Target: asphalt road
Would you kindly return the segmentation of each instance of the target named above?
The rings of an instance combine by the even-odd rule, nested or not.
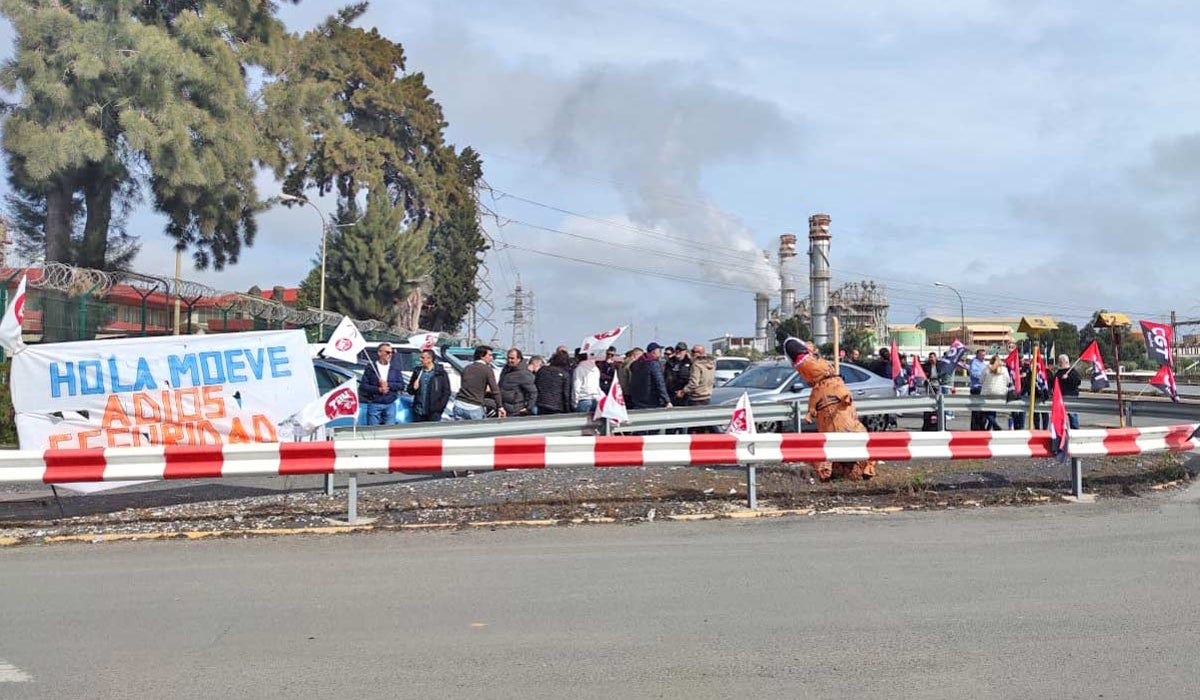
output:
[[[759,520],[210,541],[65,545],[1,550],[0,698],[623,698],[814,697],[915,698],[1192,698],[1200,681],[1200,612],[1194,593],[1200,568],[1200,491],[1101,503],[870,516],[822,516]]]

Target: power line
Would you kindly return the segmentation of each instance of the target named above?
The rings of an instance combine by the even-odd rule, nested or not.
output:
[[[675,235],[660,231],[622,222],[584,214],[519,196],[493,187],[490,191],[501,196],[493,200],[508,198],[548,210],[641,234],[674,242],[695,245],[697,241],[689,237]],[[726,250],[738,255],[753,258],[761,257],[761,253],[757,250],[749,251],[743,248],[728,246],[712,243],[705,243],[705,248]]]
[[[602,239],[513,219],[505,219],[505,224],[513,224],[537,230],[566,236],[623,249],[646,252],[661,256],[695,264],[721,266],[736,270],[752,273],[768,272],[774,276],[775,272],[770,267],[750,266],[740,263],[732,263],[718,259],[698,257],[681,253],[627,243]]]
[[[633,273],[662,278],[686,283],[751,293],[755,291],[752,287],[727,283],[717,282],[706,279],[694,278],[676,274],[638,268],[585,259],[513,244],[507,242],[504,247],[567,261],[609,269],[615,269]]]

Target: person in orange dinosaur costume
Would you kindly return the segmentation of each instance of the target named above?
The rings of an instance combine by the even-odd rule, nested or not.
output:
[[[809,400],[807,419],[815,422],[819,432],[866,432],[865,426],[859,421],[850,391],[831,363],[817,356],[809,343],[790,336],[784,343],[784,351],[798,373],[812,388]],[[869,479],[876,474],[875,461],[843,462],[833,463],[826,461],[812,464],[822,481],[843,476],[853,481]]]

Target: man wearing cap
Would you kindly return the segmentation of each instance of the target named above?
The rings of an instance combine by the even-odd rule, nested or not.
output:
[[[690,380],[692,365],[692,360],[688,352],[688,345],[682,341],[676,344],[673,356],[667,360],[664,366],[664,374],[671,401],[682,406],[686,403],[683,399],[683,391]]]
[[[672,407],[660,359],[662,346],[652,341],[647,347],[645,352],[631,367],[630,378],[631,390],[627,399],[628,408],[634,409]]]

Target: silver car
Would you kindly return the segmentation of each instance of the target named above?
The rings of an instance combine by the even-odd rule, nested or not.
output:
[[[743,393],[747,393],[751,404],[788,403],[798,400],[807,401],[812,389],[794,370],[787,359],[753,362],[740,374],[725,384],[713,389],[711,405],[734,405]],[[856,365],[841,363],[839,373],[854,399],[890,398],[896,395],[891,381]],[[896,426],[895,417],[890,415],[871,415],[859,417],[869,431],[881,431]],[[772,430],[778,430],[780,425],[760,426]],[[811,431],[814,427],[806,424],[803,429]]]
[[[720,357],[715,360],[714,383],[715,386],[722,386],[727,382],[742,373],[750,364],[750,359],[742,357]]]

